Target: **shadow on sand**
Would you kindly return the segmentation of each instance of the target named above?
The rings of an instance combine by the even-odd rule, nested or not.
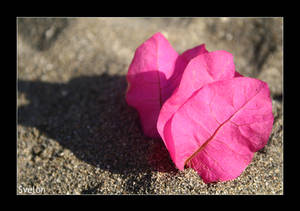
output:
[[[129,192],[133,193],[140,192],[141,188],[149,193],[149,187],[145,184],[150,184],[151,176],[153,171],[168,172],[177,172],[161,139],[151,139],[144,136],[141,130],[137,113],[134,109],[129,107],[125,100],[125,92],[127,85],[126,80],[124,76],[111,76],[107,74],[89,77],[85,76],[75,78],[66,83],[50,83],[46,82],[18,80],[18,94],[24,93],[30,104],[23,105],[18,107],[18,122],[20,125],[37,128],[41,133],[50,138],[57,141],[62,146],[72,151],[74,155],[83,161],[99,168],[115,173],[119,174],[126,179]],[[137,173],[142,173],[142,178],[136,179]],[[85,190],[86,193],[93,191],[92,190]]]

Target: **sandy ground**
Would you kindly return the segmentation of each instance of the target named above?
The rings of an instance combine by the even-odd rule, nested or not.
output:
[[[18,81],[17,106],[18,112],[17,141],[17,194],[283,194],[283,159],[282,76],[282,27],[283,23],[281,18],[60,18],[56,19],[42,18],[18,18]],[[171,160],[162,140],[143,137],[136,111],[126,105],[124,95],[127,86],[125,76],[135,50],[141,43],[158,31],[162,32],[168,39],[174,48],[180,53],[189,48],[205,43],[208,50],[226,50],[233,54],[237,70],[243,74],[263,80],[269,84],[273,101],[273,111],[275,118],[273,130],[267,145],[255,155],[252,162],[238,178],[232,181],[209,184],[205,184],[197,173],[193,169],[177,170]]]

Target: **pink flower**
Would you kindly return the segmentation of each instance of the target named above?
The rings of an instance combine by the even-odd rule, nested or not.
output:
[[[151,137],[161,137],[170,154],[171,158],[179,170],[183,170],[185,166],[193,167],[203,179],[205,183],[230,180],[239,176],[251,161],[254,153],[265,146],[272,130],[273,122],[272,105],[268,85],[263,81],[243,76],[235,71],[233,56],[225,51],[208,52],[205,48],[205,44],[186,51],[182,54],[178,55],[161,33],[157,33],[138,48],[129,69],[127,77],[129,87],[126,97],[127,103],[138,110],[144,133]]]

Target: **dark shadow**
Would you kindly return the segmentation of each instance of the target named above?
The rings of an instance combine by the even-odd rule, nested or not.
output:
[[[253,40],[253,52],[252,57],[250,60],[250,64],[254,66],[255,68],[252,74],[253,77],[257,77],[260,73],[262,70],[264,65],[269,57],[270,56],[277,50],[276,41],[272,33],[268,33],[271,29],[269,28],[273,26],[270,24],[270,20],[266,19],[261,22],[254,22],[254,27],[256,31],[258,31],[262,28],[264,33],[260,35],[259,40]]]
[[[70,19],[64,18],[18,18],[18,31],[20,35],[24,38],[24,40],[34,48],[40,51],[43,51],[49,49],[55,41],[61,32],[69,25]]]
[[[18,123],[24,126],[37,128],[44,135],[58,142],[61,146],[70,150],[77,158],[94,166],[115,173],[119,174],[126,180],[128,185],[127,190],[131,193],[151,192],[150,187],[150,182],[153,171],[170,172],[177,172],[161,139],[151,139],[144,136],[140,127],[139,119],[136,111],[128,106],[125,100],[125,92],[127,87],[127,83],[124,76],[111,76],[107,74],[103,74],[99,76],[83,76],[72,79],[67,83],[52,83],[37,81],[30,81],[18,80],[18,95],[22,93],[24,94],[29,103],[18,107]],[[98,187],[86,189],[86,193],[94,193]],[[143,178],[137,178],[137,175],[143,175]],[[60,156],[58,152],[55,156]]]
[[[282,102],[282,94],[281,93],[279,94],[274,94],[272,97],[274,100]]]

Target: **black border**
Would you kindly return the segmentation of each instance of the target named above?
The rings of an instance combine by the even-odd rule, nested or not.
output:
[[[103,199],[103,201],[120,200],[132,201],[138,199],[142,200],[145,199],[158,199],[157,197],[167,200],[177,201],[177,200],[182,199],[195,200],[198,204],[200,199],[210,200],[221,199],[227,200],[231,198],[234,200],[238,197],[241,200],[252,198],[259,198],[263,200],[270,198],[277,200],[291,195],[288,183],[288,178],[291,174],[287,172],[290,165],[289,160],[292,161],[291,154],[287,152],[291,145],[288,148],[289,142],[286,138],[289,130],[291,131],[294,128],[288,126],[288,112],[292,111],[287,107],[293,102],[287,103],[289,99],[288,94],[288,90],[295,90],[295,88],[291,88],[292,83],[287,81],[291,80],[288,75],[288,73],[293,70],[288,69],[288,61],[290,57],[288,49],[289,44],[291,43],[288,31],[290,30],[290,34],[293,27],[289,27],[290,21],[292,18],[282,14],[275,10],[271,16],[271,14],[267,15],[259,14],[253,16],[227,15],[231,17],[284,17],[284,22],[283,43],[284,49],[283,60],[284,62],[283,69],[283,81],[284,85],[283,89],[283,101],[284,109],[283,113],[284,125],[283,123],[284,131],[284,179],[283,196],[251,196],[247,195],[243,196],[206,196],[200,195],[195,196],[189,195],[171,195],[173,196],[161,195],[158,196],[154,195],[113,195],[97,195],[97,198],[92,197],[96,195],[85,195],[81,198],[85,199],[88,198],[92,198],[97,201]],[[23,10],[16,17],[16,25],[18,17],[202,17],[204,16],[197,16],[194,10],[188,15],[183,12],[184,15],[179,15],[172,13],[165,12],[163,16],[159,9],[158,13],[149,12],[152,15],[143,15],[139,14],[135,15],[129,15],[122,13],[107,15],[99,11],[96,16],[85,14],[87,15],[72,15],[67,12],[63,12],[64,16],[56,15],[41,15],[42,11],[38,11],[35,15],[29,14]],[[200,8],[197,13],[205,16],[203,17],[218,17],[227,16],[221,13],[221,16],[217,15],[206,15]],[[16,140],[17,138],[17,87],[16,90],[15,106],[16,104]],[[16,195],[16,198],[21,199],[29,199],[33,196]],[[65,201],[66,198],[80,199],[76,196],[72,196],[62,195]],[[46,199],[48,195],[45,196],[36,196],[33,198]],[[16,183],[17,179],[15,176],[15,189],[12,187],[13,191],[17,190],[17,185]],[[17,42],[16,44],[16,61],[17,59]],[[17,74],[15,77],[16,80],[15,85],[17,86]],[[17,26],[16,29],[16,39],[17,41]],[[54,198],[60,198],[59,196],[55,195]],[[15,73],[17,73],[17,64],[16,62],[16,69]],[[291,182],[297,183],[297,179]],[[15,143],[15,149],[17,149],[16,141]],[[95,12],[92,9],[92,15]],[[17,165],[17,159],[14,163]],[[15,168],[17,174],[17,166]],[[296,167],[294,171],[298,171]],[[105,11],[105,8],[100,9]],[[16,159],[16,153],[14,158]],[[292,153],[294,155],[298,155],[293,153]],[[268,201],[263,202],[267,203]]]

